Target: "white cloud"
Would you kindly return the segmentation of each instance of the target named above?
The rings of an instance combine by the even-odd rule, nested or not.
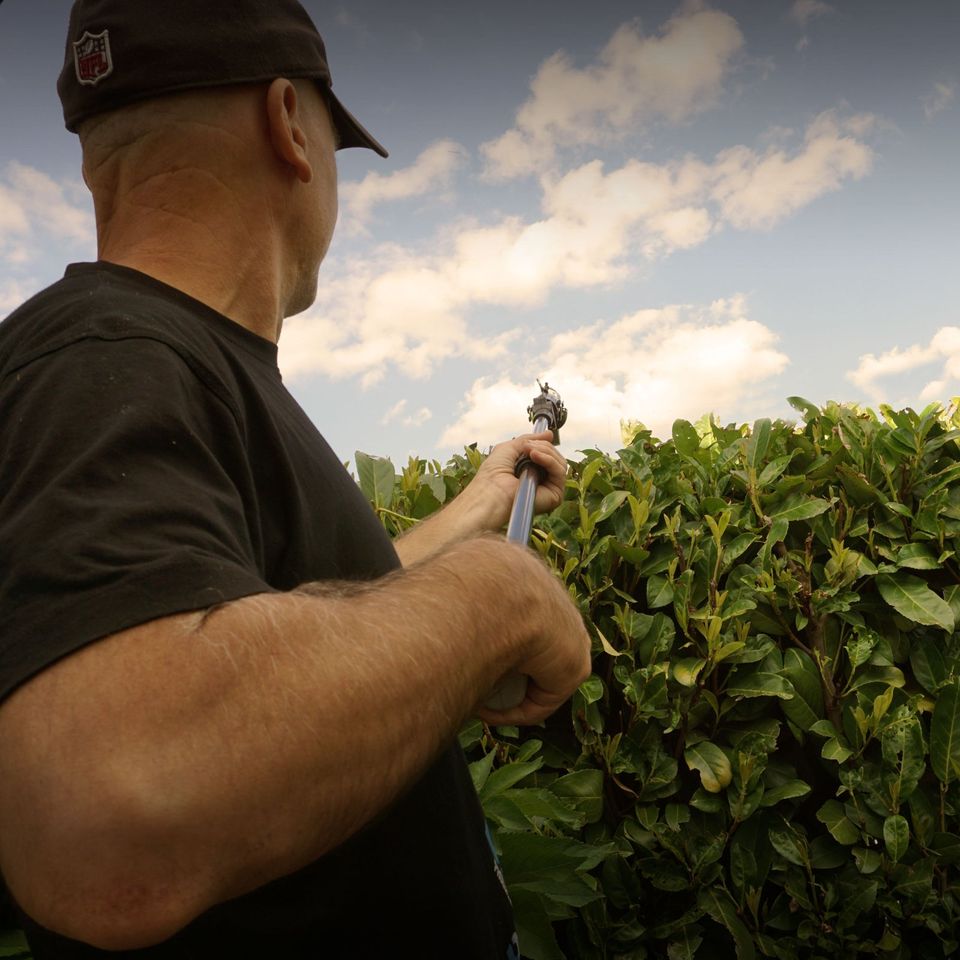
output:
[[[396,421],[403,412],[407,404],[407,399],[401,399],[388,410],[381,420],[381,425],[385,426]]]
[[[668,20],[658,36],[644,36],[633,23],[621,26],[601,52],[597,62],[582,69],[575,67],[564,52],[557,52],[541,65],[531,84],[531,96],[517,111],[514,128],[481,147],[486,159],[486,175],[492,179],[504,179],[540,172],[551,167],[558,147],[604,142],[636,130],[641,124],[658,118],[677,123],[710,106],[717,98],[733,58],[743,45],[743,37],[734,19],[718,11],[692,7]]]
[[[81,185],[71,182],[58,182],[35,167],[11,161],[0,175],[0,260],[19,269],[36,257],[35,247],[39,243],[59,243],[65,241],[72,246],[86,246],[92,250],[95,245],[95,231],[92,206]]]
[[[905,348],[895,347],[877,356],[871,353],[861,356],[855,369],[847,373],[847,378],[859,387],[870,402],[894,401],[891,391],[896,390],[898,396],[903,393],[902,384],[896,388],[889,384],[891,379],[935,364],[939,364],[936,376],[925,383],[914,395],[923,403],[938,399],[946,400],[949,394],[960,394],[960,327],[948,326],[939,329],[927,344],[913,344]]]
[[[802,28],[806,28],[810,21],[836,13],[836,9],[832,6],[819,0],[794,0],[789,10],[788,17]],[[795,44],[795,50],[801,54],[810,44],[810,37],[804,33]]]
[[[812,20],[835,12],[835,8],[819,0],[793,0],[788,16],[803,28]]]
[[[871,117],[845,118],[830,110],[814,119],[795,148],[773,144],[760,151],[741,145],[722,152],[709,163],[689,157],[680,162],[661,165],[632,160],[608,173],[597,159],[559,176],[542,178],[542,217],[529,223],[513,216],[488,225],[460,222],[422,253],[385,244],[362,259],[325,265],[317,304],[307,313],[286,322],[281,340],[281,364],[288,377],[316,370],[334,378],[359,376],[367,386],[380,380],[391,365],[411,377],[426,377],[438,363],[455,356],[501,357],[516,331],[479,339],[466,322],[471,309],[484,305],[512,308],[536,307],[557,290],[589,288],[622,282],[635,275],[640,263],[699,245],[722,228],[767,229],[820,196],[870,171],[873,153],[860,138],[870,130]]]
[[[430,420],[433,415],[431,410],[426,407],[420,407],[415,413],[404,418],[402,422],[406,426],[413,427],[417,427],[421,426]]]
[[[0,279],[0,320],[28,299],[36,290],[36,285],[34,281],[28,281],[8,279]]]
[[[362,181],[343,184],[339,192],[344,215],[341,219],[341,226],[353,233],[361,232],[371,218],[374,208],[381,203],[421,196],[446,188],[454,171],[463,164],[467,156],[466,149],[452,140],[441,140],[426,148],[411,165],[387,175],[374,172],[368,173]]]
[[[12,189],[7,191],[7,196],[13,205],[19,205],[20,211],[29,225],[58,236],[81,243],[91,243],[95,237],[91,205],[81,206],[76,200],[77,185],[59,183],[36,168],[13,161],[7,166],[6,177]],[[23,225],[22,219],[18,217],[19,225]]]
[[[818,116],[807,128],[803,149],[790,157],[781,148],[771,147],[761,155],[740,146],[719,153],[714,166],[715,179],[712,195],[718,201],[725,219],[734,226],[743,229],[767,228],[823,194],[837,190],[846,179],[862,179],[872,168],[873,150],[859,138],[869,131],[874,119],[866,114],[843,119],[834,111],[827,111]]]
[[[381,420],[381,425],[386,426],[398,422],[407,427],[419,427],[430,420],[433,415],[431,410],[427,407],[421,407],[413,413],[405,416],[403,415],[407,407],[407,399],[401,399],[390,408]]]
[[[920,98],[921,105],[927,120],[931,120],[935,116],[950,106],[956,97],[958,86],[957,81],[937,81],[932,90]]]
[[[776,346],[776,336],[769,328],[745,316],[743,298],[717,301],[706,308],[675,306],[640,311],[612,323],[601,321],[554,336],[546,352],[540,378],[560,388],[571,418],[561,432],[564,450],[595,446],[610,451],[620,446],[620,420],[639,419],[661,436],[668,435],[675,418],[696,418],[712,410],[724,418],[735,417],[766,380],[782,372],[789,360]],[[522,413],[536,389],[510,375],[477,380],[468,392],[459,418],[444,430],[439,442],[444,448],[516,434],[522,427]]]

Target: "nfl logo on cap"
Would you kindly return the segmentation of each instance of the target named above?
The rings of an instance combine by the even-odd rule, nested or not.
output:
[[[87,30],[79,40],[73,43],[73,52],[77,79],[81,84],[94,85],[111,73],[113,69],[113,65],[109,40],[109,32],[105,30],[101,33],[94,35]]]

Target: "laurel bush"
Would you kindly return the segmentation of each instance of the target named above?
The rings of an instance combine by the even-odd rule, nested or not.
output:
[[[869,411],[793,398],[801,423],[761,420],[749,427],[677,421],[665,443],[640,427],[616,457],[587,449],[572,466],[564,504],[536,524],[532,542],[577,600],[594,638],[594,672],[563,711],[539,729],[489,728],[474,721],[461,734],[515,905],[523,954],[533,960],[752,958],[929,958],[955,955],[960,915],[960,600],[960,429],[942,409]],[[360,483],[392,534],[427,516],[464,486],[483,459],[472,447],[444,466],[415,459],[397,476],[390,461],[357,454]]]

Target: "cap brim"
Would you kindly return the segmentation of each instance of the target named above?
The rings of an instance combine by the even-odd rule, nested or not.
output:
[[[327,88],[326,92],[331,113],[331,117],[339,139],[338,149],[357,147],[372,149],[382,157],[387,158],[388,152],[359,122],[342,104],[331,89]]]

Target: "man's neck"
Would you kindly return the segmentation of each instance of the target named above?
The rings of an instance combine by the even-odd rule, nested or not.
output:
[[[251,229],[236,206],[225,213],[222,205],[215,219],[210,220],[208,210],[183,213],[146,203],[142,197],[138,202],[118,205],[98,228],[98,259],[135,269],[184,292],[261,337],[277,342],[284,312],[280,246],[270,229]]]

